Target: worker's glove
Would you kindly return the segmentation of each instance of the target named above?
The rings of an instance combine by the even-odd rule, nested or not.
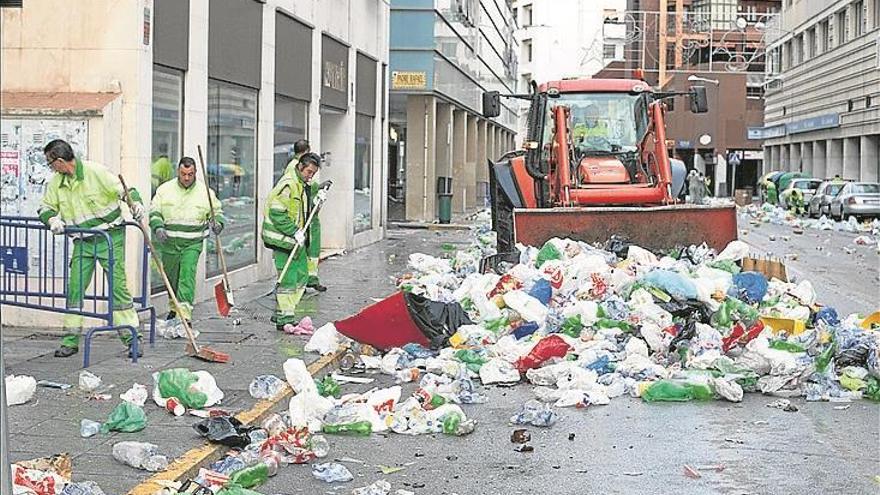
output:
[[[168,241],[169,237],[166,229],[164,228],[157,228],[154,235],[156,239],[160,242],[164,243]]]
[[[144,217],[145,213],[145,209],[143,205],[139,203],[134,202],[130,207],[131,213],[134,220],[140,223]]]
[[[51,232],[56,235],[61,235],[64,231],[66,226],[64,221],[58,216],[55,216],[50,218],[48,222]]]
[[[305,231],[301,229],[295,232],[294,236],[293,236],[296,242],[300,245],[304,245],[305,241]]]
[[[327,189],[318,189],[320,190],[316,193],[314,203],[317,204],[325,202],[328,194]]]
[[[221,223],[213,220],[209,222],[209,226],[212,231],[215,235],[219,235],[222,231],[224,227],[225,226]]]

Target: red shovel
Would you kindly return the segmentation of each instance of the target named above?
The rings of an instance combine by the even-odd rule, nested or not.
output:
[[[218,311],[221,316],[225,317],[229,316],[231,309],[234,305],[234,299],[228,277],[228,273],[220,237],[218,234],[211,229],[215,239],[215,242],[222,272],[222,278],[214,287],[214,293]],[[206,186],[206,192],[208,196],[209,212],[211,223],[215,222],[215,216],[213,208],[213,202],[208,184],[208,178],[202,152],[201,145],[197,146],[200,165],[203,176]]]

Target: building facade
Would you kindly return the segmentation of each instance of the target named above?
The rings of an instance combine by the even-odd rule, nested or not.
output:
[[[767,28],[778,15],[781,0],[628,0],[626,12],[622,20],[612,19],[605,22],[623,23],[626,32],[623,61],[612,61],[601,73],[601,77],[634,77],[636,69],[641,69],[649,83],[665,90],[683,91],[696,84],[706,86],[710,112],[700,115],[691,114],[684,99],[668,100],[667,137],[671,153],[685,161],[686,165],[710,177],[713,193],[721,196],[733,194],[734,189],[755,189],[763,164],[762,135],[752,129],[762,127]]]
[[[168,177],[161,164],[164,156],[174,165],[182,155],[197,158],[199,145],[204,151],[209,183],[217,192],[229,221],[221,239],[233,286],[242,286],[275,274],[270,254],[259,240],[265,198],[292,155],[292,144],[303,137],[325,158],[318,180],[333,179],[328,206],[321,214],[324,249],[350,249],[382,239],[385,231],[387,75],[390,5],[384,0],[98,0],[72,4],[62,0],[46,0],[2,9],[3,192],[17,192],[18,197],[2,202],[4,215],[33,215],[42,193],[34,178],[48,175],[40,150],[43,143],[57,136],[71,140],[80,154],[126,176],[145,196]],[[216,247],[209,239],[197,280],[197,297],[208,298],[220,272]],[[129,262],[135,270],[138,251],[134,236],[129,236]],[[58,22],[58,12],[65,12],[65,28],[46,30]],[[14,159],[19,162],[16,168],[4,166]]]
[[[753,131],[762,133],[764,140],[764,171],[800,171],[822,178],[838,175],[850,180],[877,181],[880,177],[880,0],[800,0],[795,2],[785,0],[781,24],[770,47],[771,62],[767,87],[764,127]]]
[[[516,26],[510,4],[504,0],[391,0],[391,13],[388,207],[390,218],[429,222],[436,221],[440,212],[439,194],[452,194],[452,212],[464,212],[484,204],[488,193],[488,159],[495,159],[512,148],[516,122],[516,102],[502,100],[502,114],[497,119],[487,120],[481,116],[482,92],[515,93],[518,50],[513,33]]]

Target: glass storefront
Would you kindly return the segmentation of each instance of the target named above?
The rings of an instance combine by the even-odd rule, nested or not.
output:
[[[180,157],[182,128],[183,80],[184,75],[183,71],[177,70],[155,65],[153,72],[152,142],[151,183],[151,198],[155,193],[156,189],[164,182],[176,176],[176,165]]]
[[[221,242],[227,266],[230,270],[256,263],[256,231],[257,227],[256,194],[256,150],[257,90],[216,80],[208,79],[208,126],[207,163],[208,183],[216,192],[222,204],[227,224],[221,235]],[[213,238],[209,238],[206,247],[207,275],[212,276],[220,273],[219,259]]]
[[[307,139],[308,119],[308,102],[276,95],[275,100],[275,109],[273,165],[273,184],[277,183],[287,165],[294,155],[293,147],[295,142],[301,139]]]
[[[371,188],[372,178],[372,151],[373,117],[357,113],[355,127],[355,152],[354,175],[354,233],[363,232],[372,228],[372,192]]]

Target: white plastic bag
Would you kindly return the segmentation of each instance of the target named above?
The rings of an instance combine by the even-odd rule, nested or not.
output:
[[[315,331],[306,344],[303,349],[307,352],[315,352],[324,355],[331,354],[338,351],[341,343],[345,337],[340,334],[335,327],[334,323],[330,322],[322,326]]]
[[[99,388],[102,381],[100,377],[86,370],[82,370],[79,374],[79,378],[78,383],[79,389],[85,392],[92,392]]]
[[[749,246],[745,243],[739,240],[735,240],[730,242],[716,258],[717,261],[728,260],[737,261],[741,260],[749,254]]]
[[[9,375],[5,377],[5,389],[7,406],[19,405],[27,402],[32,399],[36,389],[36,381],[34,377],[25,375]]]
[[[298,393],[291,398],[289,402],[289,417],[290,425],[294,427],[308,427],[310,431],[320,431],[322,424],[321,419],[333,406],[333,401],[328,398],[320,396],[316,390]]]
[[[635,245],[631,245],[628,249],[627,254],[627,260],[641,265],[651,266],[657,263],[658,261],[657,257],[649,251]]]
[[[134,383],[132,387],[127,391],[120,395],[120,399],[143,408],[148,397],[148,392],[146,386],[136,383]]]
[[[318,395],[317,388],[314,381],[305,364],[301,359],[293,358],[289,358],[283,365],[283,370],[287,381],[297,395],[303,394],[308,395]]]
[[[519,373],[510,362],[495,358],[482,365],[479,372],[481,381],[484,385],[496,383],[514,383],[519,381],[520,377]]]
[[[524,321],[535,322],[541,327],[546,320],[548,313],[548,308],[535,298],[520,290],[507,292],[503,297],[504,301],[507,306],[521,315]]]

